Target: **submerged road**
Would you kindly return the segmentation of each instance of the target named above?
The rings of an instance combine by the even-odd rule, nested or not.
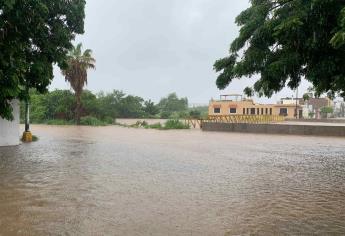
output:
[[[343,138],[333,138],[225,133],[208,133],[197,130],[175,131],[163,131],[115,127],[72,127],[32,126],[33,132],[41,138],[38,142],[7,148],[0,148],[0,235],[178,235],[345,235],[345,142]]]

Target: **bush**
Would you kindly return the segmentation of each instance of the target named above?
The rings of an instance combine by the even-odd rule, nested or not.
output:
[[[102,120],[104,123],[109,124],[114,124],[115,122],[115,120],[111,117],[108,116],[103,119]]]
[[[80,123],[81,125],[90,126],[103,126],[107,125],[107,123],[99,120],[99,119],[96,118],[92,116],[86,116],[81,118]]]
[[[189,117],[195,119],[200,119],[201,117],[201,111],[197,110],[191,110],[189,113]]]
[[[164,125],[163,129],[190,129],[190,126],[184,123],[179,120],[175,119],[171,120],[168,120]]]

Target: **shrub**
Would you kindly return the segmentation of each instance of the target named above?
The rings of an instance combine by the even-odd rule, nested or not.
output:
[[[81,125],[92,126],[104,126],[108,124],[92,116],[84,116],[86,117],[82,117],[80,123]]]
[[[201,111],[197,110],[192,110],[189,112],[189,116],[190,118],[199,119],[201,118]]]
[[[115,120],[111,117],[108,116],[104,118],[103,117],[102,121],[107,124],[114,124],[115,122]]]
[[[163,129],[190,129],[190,126],[184,123],[179,120],[175,119],[171,120],[166,121],[165,125],[164,125]]]

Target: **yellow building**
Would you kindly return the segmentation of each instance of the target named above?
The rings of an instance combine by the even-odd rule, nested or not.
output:
[[[238,95],[221,95],[220,100],[211,100],[209,106],[209,115],[215,116],[216,115],[268,115],[283,116],[286,118],[296,118],[296,104],[260,104],[256,103],[251,99],[243,99],[242,95]],[[299,118],[302,118],[302,107],[299,105],[297,105],[298,115]]]

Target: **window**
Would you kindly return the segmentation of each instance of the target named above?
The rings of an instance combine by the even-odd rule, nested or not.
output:
[[[251,115],[255,115],[255,111],[256,109],[255,108],[251,108],[250,113]]]
[[[270,115],[272,115],[272,108],[270,108]]]
[[[214,113],[220,113],[221,111],[221,109],[219,108],[214,108]]]
[[[283,116],[287,116],[288,114],[288,109],[286,108],[280,108],[280,110],[279,115]]]
[[[250,114],[250,110],[251,109],[247,108],[247,112],[246,113],[247,115]]]
[[[264,108],[261,108],[261,115],[264,115]]]
[[[246,109],[244,107],[243,109],[243,115],[247,114],[246,113]]]
[[[230,114],[236,114],[237,113],[237,109],[235,108],[230,108]]]
[[[257,108],[257,113],[255,114],[259,115],[260,114],[260,110],[261,109]]]
[[[267,116],[268,112],[268,108],[266,108],[266,113],[265,113]]]

